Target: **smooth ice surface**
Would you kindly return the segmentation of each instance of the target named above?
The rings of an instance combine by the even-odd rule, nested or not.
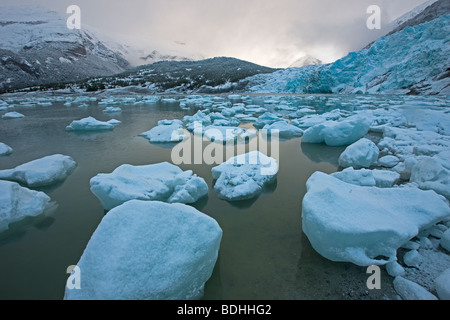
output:
[[[307,192],[303,201],[303,230],[308,237],[315,250],[323,256],[332,261],[345,261],[364,266],[385,264],[396,260],[397,249],[419,234],[419,231],[432,226],[450,215],[450,209],[444,198],[431,191],[424,191],[414,188],[390,188],[364,187],[349,184],[324,173],[315,172],[307,182]]]
[[[204,179],[197,176],[191,171],[184,171],[178,167],[167,162],[141,166],[134,166],[126,164],[119,167],[109,174],[99,174],[90,180],[91,190],[97,197],[103,205],[104,209],[109,210],[128,201],[133,199],[153,201],[162,201],[172,203],[176,202],[189,204],[195,202],[208,193],[208,187]]]
[[[146,138],[153,143],[165,143],[180,142],[188,138],[184,133],[184,123],[180,120],[160,120],[157,126],[148,131],[139,135]]]
[[[256,197],[262,192],[265,185],[273,182],[276,178],[278,171],[278,164],[276,159],[267,156],[258,151],[254,151],[249,153],[241,155],[231,158],[224,163],[212,169],[213,178],[217,180],[214,186],[214,190],[218,193],[220,198],[230,201],[234,201],[250,199]]]
[[[21,220],[27,217],[32,217],[40,215],[49,207],[51,199],[45,193],[31,190],[21,186],[17,183],[13,182],[0,180],[0,233],[8,229],[10,224]]]
[[[397,276],[394,280],[394,287],[398,294],[405,300],[438,300],[437,297],[432,294],[423,287],[416,283],[400,276]]]
[[[91,117],[84,118],[80,120],[75,120],[68,126],[66,128],[67,131],[94,131],[113,130],[115,126],[113,125],[118,124],[114,121],[115,122],[107,121],[109,122],[100,121],[90,116]]]
[[[65,300],[188,300],[202,298],[205,282],[210,278],[216,262],[223,231],[215,220],[193,208],[183,204],[169,204],[161,202],[132,200],[110,211],[103,219],[90,240],[78,264],[81,271],[81,290],[66,288]]]
[[[379,154],[379,150],[376,144],[368,139],[364,138],[346,148],[346,149],[341,155],[339,159],[339,165],[344,168],[351,167],[358,169],[361,168],[368,168],[374,164],[378,160]]]
[[[13,151],[13,149],[9,146],[4,143],[1,143],[0,141],[0,156],[8,155],[12,153]]]
[[[364,137],[369,132],[371,121],[366,118],[356,116],[339,121],[327,121],[316,125],[307,129],[304,133],[302,142],[307,143],[324,143],[329,146],[346,146],[350,145]]]
[[[77,164],[72,157],[64,155],[57,154],[42,158],[20,165],[13,169],[0,170],[0,179],[15,181],[33,188],[47,186],[62,182],[73,172],[77,165]]]

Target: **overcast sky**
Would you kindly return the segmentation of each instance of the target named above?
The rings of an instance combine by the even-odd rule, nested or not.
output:
[[[44,6],[66,15],[66,7],[76,3],[81,9],[82,24],[91,26],[117,38],[149,50],[172,47],[181,51],[187,51],[200,54],[207,58],[215,56],[230,56],[273,67],[286,67],[296,59],[306,54],[316,57],[325,62],[331,62],[346,55],[348,52],[358,50],[387,32],[388,23],[427,0],[123,0],[119,1],[109,0],[0,0],[0,5],[34,4]],[[369,16],[366,12],[369,5],[378,5],[382,12],[382,30],[370,30],[365,26]]]

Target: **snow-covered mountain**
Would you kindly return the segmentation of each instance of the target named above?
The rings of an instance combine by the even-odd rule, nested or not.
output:
[[[246,90],[251,92],[266,93],[388,93],[411,94],[450,94],[450,15],[448,9],[449,0],[441,0],[434,3],[410,20],[403,22],[399,31],[379,39],[361,51],[350,53],[345,57],[331,64],[311,66],[300,68],[291,68],[264,75],[257,75],[248,79],[249,83]],[[429,22],[418,24],[424,19]]]
[[[52,84],[78,81],[93,77],[106,76],[120,73],[131,68],[131,67],[163,60],[192,60],[197,58],[173,53],[165,53],[161,50],[153,50],[149,53],[111,38],[94,29],[83,24],[81,30],[69,29],[67,25],[66,16],[39,6],[6,6],[0,8],[0,92],[12,89]]]
[[[298,67],[302,67],[312,65],[319,65],[323,63],[322,61],[309,55],[306,55],[294,61],[289,67],[291,68]]]

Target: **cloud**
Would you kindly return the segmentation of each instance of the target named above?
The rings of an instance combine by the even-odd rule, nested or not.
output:
[[[230,0],[140,0],[119,1],[95,0],[97,1],[78,0],[77,4],[82,8],[82,22],[101,30],[120,39],[124,39],[149,50],[158,49],[165,46],[199,53],[206,57],[221,56],[231,56],[274,67],[285,67],[304,54],[310,54],[328,63],[345,55],[350,51],[358,50],[377,38],[386,33],[386,23],[426,1],[424,0]],[[7,4],[26,3],[41,4],[64,14],[66,8],[74,1],[68,0],[1,0]],[[383,30],[369,30],[366,26],[366,21],[369,16],[366,12],[367,7],[374,4],[382,9]]]

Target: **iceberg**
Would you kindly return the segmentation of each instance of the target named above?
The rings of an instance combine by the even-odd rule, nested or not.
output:
[[[121,123],[116,120],[115,121],[111,121],[111,120],[107,122],[100,121],[90,116],[90,117],[85,118],[80,120],[76,120],[74,121],[68,126],[66,128],[67,131],[95,131],[112,130],[114,129],[116,124]]]
[[[92,236],[77,265],[82,272],[82,280],[81,289],[70,289],[66,286],[64,300],[193,300],[202,298],[205,284],[212,274],[217,259],[223,232],[217,222],[212,218],[187,205],[181,204],[169,204],[161,202],[132,200],[112,210],[105,216]]]
[[[358,169],[361,168],[368,168],[377,162],[379,155],[379,150],[376,144],[369,140],[370,139],[363,138],[346,148],[339,158],[339,165],[344,168],[351,167]]]
[[[350,262],[360,266],[383,265],[397,260],[397,250],[410,240],[418,235],[420,231],[430,227],[450,216],[450,208],[445,198],[432,191],[425,191],[415,188],[389,188],[363,187],[347,183],[321,172],[315,172],[307,182],[307,192],[303,200],[302,219],[302,227],[304,232],[317,252],[329,260],[341,262]]]
[[[269,184],[275,181],[278,173],[278,164],[276,159],[267,156],[258,151],[252,151],[252,152],[231,158],[220,165],[212,168],[212,177],[217,180],[214,185],[214,189],[218,194],[221,199],[229,201],[235,201],[251,199],[261,194],[265,185]]]
[[[10,224],[20,221],[27,217],[35,217],[45,212],[51,205],[49,196],[42,192],[31,190],[21,186],[17,183],[13,182],[0,180],[0,232],[8,230]]]
[[[364,137],[369,131],[371,122],[369,119],[361,117],[350,117],[340,121],[332,121],[332,120],[321,123],[307,129],[304,133],[302,142],[307,143],[324,143],[329,146],[347,146],[352,144]]]
[[[90,180],[91,191],[99,199],[105,210],[110,210],[128,201],[133,200],[160,201],[172,203],[182,203],[189,204],[194,203],[208,194],[208,186],[203,178],[199,177],[189,170],[184,172],[178,167],[167,162],[141,166],[134,166],[126,164],[119,167],[109,174],[99,174]]]
[[[9,112],[5,114],[2,117],[2,119],[6,120],[22,118],[24,117],[24,115],[18,112]]]
[[[75,170],[77,164],[72,157],[58,154],[55,155],[47,156],[40,159],[34,160],[24,164],[20,165],[13,169],[0,170],[0,179],[18,182],[31,188],[35,188],[48,186],[62,182]]]
[[[0,156],[3,156],[11,154],[13,151],[13,149],[9,146],[3,143],[0,143]]]
[[[273,131],[277,132],[278,136],[282,139],[288,139],[297,137],[301,137],[303,134],[303,130],[291,124],[289,124],[285,121],[278,121],[271,124],[266,125],[263,129],[266,130],[269,134]]]
[[[139,135],[146,138],[153,143],[165,143],[180,142],[188,138],[188,136],[184,134],[184,123],[180,120],[160,120],[157,126],[148,131]]]

